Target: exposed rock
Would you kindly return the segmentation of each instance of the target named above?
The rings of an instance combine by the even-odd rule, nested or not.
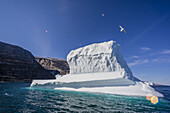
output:
[[[18,46],[13,45],[0,42],[0,82],[20,81],[27,81],[29,82],[33,80],[34,79],[55,79],[55,76],[51,74],[46,70],[38,63],[36,61],[33,55],[28,51]]]
[[[48,58],[50,57],[46,58],[40,57],[35,57],[37,62],[46,69],[50,71],[48,72],[50,72],[55,75],[58,74],[62,75],[69,74],[69,66],[67,62],[67,61],[61,59],[55,58]]]
[[[74,50],[73,50],[69,53],[67,57],[67,61],[69,64],[70,68],[70,72],[71,74],[88,73],[108,72],[112,72],[117,71],[121,72],[122,77],[131,79],[135,79],[134,78],[131,71],[120,53],[120,45],[118,44],[114,41],[108,41],[110,42],[98,43],[93,44]]]

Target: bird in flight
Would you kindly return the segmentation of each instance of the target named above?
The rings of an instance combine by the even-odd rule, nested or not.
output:
[[[120,30],[121,32],[124,31],[124,33],[127,33],[121,25],[118,26],[122,29]]]

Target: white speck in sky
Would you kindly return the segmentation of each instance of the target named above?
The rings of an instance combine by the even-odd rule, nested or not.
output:
[[[104,16],[104,13],[102,13],[102,16]]]
[[[45,32],[47,33],[49,31],[46,30]]]

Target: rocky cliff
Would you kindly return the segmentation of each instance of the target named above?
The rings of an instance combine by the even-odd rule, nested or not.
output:
[[[1,42],[0,43],[0,82],[20,81],[27,81],[29,82],[33,80],[34,79],[55,79],[55,76],[51,74],[45,69],[37,62],[36,61],[33,55],[28,51],[20,47],[14,45],[8,44]]]
[[[55,58],[47,58],[39,57],[35,57],[37,62],[46,69],[50,71],[48,72],[50,72],[55,75],[57,74],[64,75],[69,73],[69,66],[67,62],[67,61],[61,59]]]

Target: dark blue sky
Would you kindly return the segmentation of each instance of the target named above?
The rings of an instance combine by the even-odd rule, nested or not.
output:
[[[0,0],[0,41],[13,44],[18,45],[32,52],[34,56],[53,57],[66,59],[67,54],[72,50],[92,43],[113,40],[121,45],[121,52],[132,70],[135,76],[143,80],[166,84],[170,84],[170,6],[170,0]],[[118,25],[122,25],[128,33],[126,34],[121,32]]]

